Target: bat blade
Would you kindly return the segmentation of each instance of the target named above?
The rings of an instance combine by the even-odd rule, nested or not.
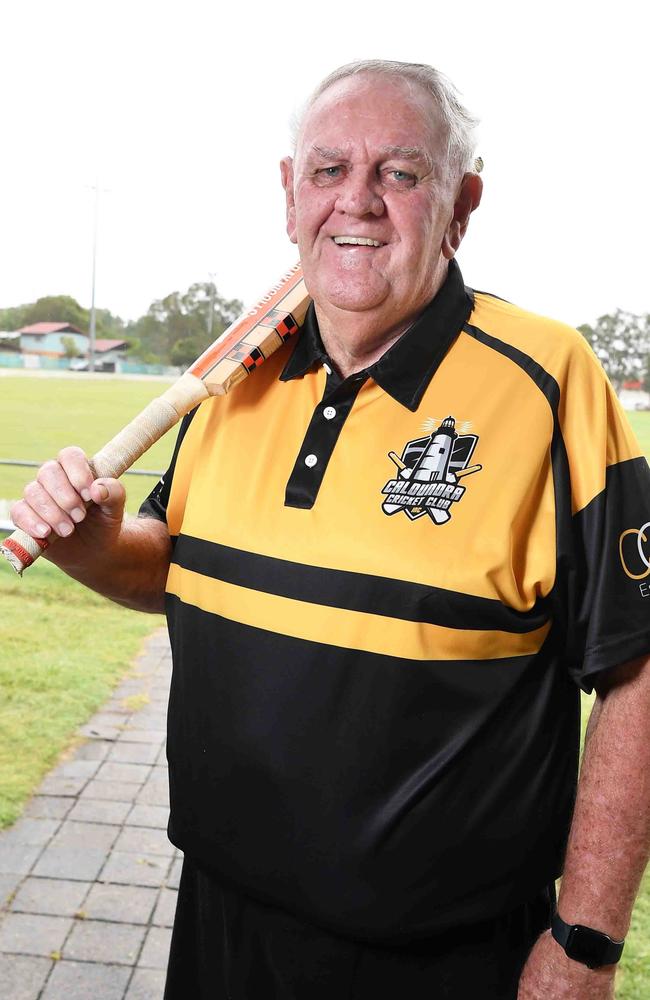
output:
[[[252,308],[230,326],[190,367],[187,372],[201,379],[206,385],[211,396],[224,394],[249,374],[296,332],[302,324],[309,304],[309,299],[304,283],[301,267],[297,264]]]
[[[252,308],[230,326],[190,367],[182,376],[159,397],[155,399],[94,456],[88,461],[96,477],[118,478],[155,442],[193,408],[211,396],[224,394],[245,378],[296,332],[303,323],[310,302],[304,283],[301,267],[297,264]],[[17,528],[0,546],[0,550],[19,575],[38,558],[48,545],[47,540],[34,538]]]

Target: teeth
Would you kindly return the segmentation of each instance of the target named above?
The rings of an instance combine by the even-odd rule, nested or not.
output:
[[[341,245],[346,244],[379,247],[383,245],[381,242],[372,239],[366,238],[347,236],[335,236],[333,239],[336,244]]]

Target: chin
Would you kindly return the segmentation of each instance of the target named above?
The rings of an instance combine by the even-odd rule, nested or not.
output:
[[[337,276],[334,280],[326,281],[320,280],[317,284],[320,298],[329,302],[338,309],[353,311],[363,311],[375,309],[381,307],[388,295],[390,289],[379,287],[372,281],[344,276]]]

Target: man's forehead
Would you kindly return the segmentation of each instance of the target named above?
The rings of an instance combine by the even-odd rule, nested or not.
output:
[[[410,158],[415,158],[422,149],[428,148],[428,156],[446,135],[447,130],[435,99],[423,87],[398,77],[389,77],[376,74],[365,74],[341,79],[318,96],[305,115],[299,132],[297,145],[301,152],[318,156],[318,150],[336,150],[341,154],[365,133],[366,125],[381,133],[378,142],[388,153],[402,151]]]

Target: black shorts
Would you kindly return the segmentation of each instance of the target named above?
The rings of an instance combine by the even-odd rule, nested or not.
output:
[[[223,886],[185,859],[180,885],[164,1000],[380,1000],[385,997],[394,1000],[516,1000],[518,982],[523,965],[535,940],[549,926],[556,896],[552,885],[533,900],[500,917],[405,946],[387,947],[365,944],[337,936]]]

